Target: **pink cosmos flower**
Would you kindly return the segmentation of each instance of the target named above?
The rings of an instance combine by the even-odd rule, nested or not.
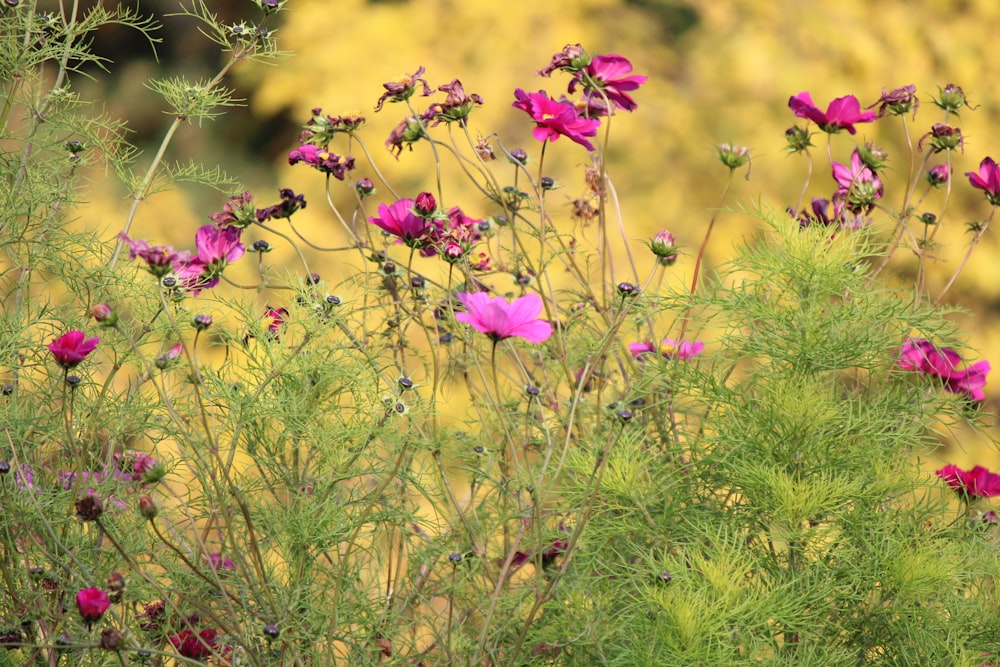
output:
[[[594,151],[594,145],[586,138],[595,136],[600,125],[600,120],[581,117],[572,103],[557,101],[548,96],[547,92],[527,93],[519,88],[514,91],[516,100],[512,106],[528,113],[537,124],[532,135],[539,141],[554,141],[563,135],[590,151]]]
[[[47,345],[59,365],[66,369],[73,368],[85,359],[97,346],[100,340],[97,336],[88,340],[82,331],[73,330],[64,334]]]
[[[989,202],[994,206],[1000,206],[1000,166],[990,157],[986,157],[981,161],[978,172],[966,172],[965,174],[969,179],[971,185],[977,189],[983,190]]]
[[[985,395],[983,388],[986,383],[986,377],[992,365],[985,359],[963,369],[958,368],[963,362],[961,355],[949,348],[937,348],[927,339],[908,339],[900,349],[897,364],[907,370],[914,370],[918,372],[940,378],[943,382],[945,389],[952,393],[964,395],[974,401],[985,401]]]
[[[877,114],[873,111],[861,112],[860,104],[857,98],[852,95],[841,97],[833,100],[828,106],[826,112],[821,111],[813,102],[809,92],[803,91],[789,99],[788,107],[799,117],[809,119],[817,124],[822,131],[829,133],[835,133],[845,128],[852,135],[856,133],[854,123],[870,122],[874,121]]]
[[[110,601],[105,591],[97,588],[88,588],[78,591],[76,597],[76,601],[79,612],[84,621],[89,624],[99,620],[110,606]]]
[[[704,349],[704,343],[700,341],[683,341],[679,342],[665,337],[658,348],[652,341],[632,343],[629,346],[632,356],[637,359],[645,354],[658,352],[664,357],[668,359],[688,360],[701,354]]]
[[[631,111],[637,108],[636,101],[625,92],[634,90],[647,81],[647,77],[643,75],[631,75],[632,65],[628,58],[615,54],[595,56],[585,68],[585,74],[579,71],[569,85],[568,91],[573,94],[579,83],[587,92],[585,96],[601,98],[601,90],[614,106],[625,111]]]
[[[552,326],[546,321],[538,318],[543,309],[542,299],[536,294],[530,294],[517,298],[512,303],[501,297],[490,298],[486,292],[460,293],[456,295],[467,311],[455,313],[455,320],[468,324],[478,331],[487,335],[495,342],[511,337],[520,337],[531,343],[540,343],[548,339],[553,333]]]
[[[418,248],[426,245],[427,220],[415,214],[414,209],[415,203],[413,199],[405,198],[397,201],[391,205],[380,204],[377,216],[369,218],[369,222],[379,227],[388,233],[401,239],[403,243],[411,247]]]
[[[954,465],[948,465],[935,472],[939,478],[945,481],[958,493],[967,498],[986,498],[1000,495],[1000,475],[990,472],[985,468],[977,465],[970,471],[963,470]]]
[[[865,165],[858,150],[856,148],[852,153],[850,166],[837,162],[832,163],[832,173],[839,186],[834,198],[840,198],[846,200],[852,209],[874,206],[874,201],[881,198],[884,192],[884,186],[876,174],[869,167]]]
[[[202,290],[213,287],[218,284],[222,272],[226,265],[239,259],[245,254],[245,247],[240,240],[242,230],[237,227],[228,227],[220,229],[211,225],[205,225],[198,229],[196,236],[197,255],[193,256],[187,252],[178,253],[174,266],[175,272],[185,288],[196,295]]]

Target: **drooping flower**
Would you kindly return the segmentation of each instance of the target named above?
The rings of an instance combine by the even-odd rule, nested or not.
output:
[[[651,341],[632,343],[629,346],[632,356],[637,359],[645,354],[658,352],[662,356],[668,359],[688,360],[701,354],[704,349],[704,343],[700,341],[676,341],[666,337],[658,347]]]
[[[594,145],[586,138],[595,136],[600,123],[597,119],[581,117],[572,103],[553,100],[544,90],[529,94],[519,88],[515,90],[516,101],[511,106],[526,111],[537,124],[532,135],[539,141],[554,141],[563,135],[590,151],[594,151]]]
[[[634,90],[647,81],[647,76],[631,74],[633,68],[631,62],[625,57],[615,54],[595,56],[582,72],[577,72],[568,89],[570,93],[574,93],[577,85],[581,85],[586,92],[586,97],[602,98],[602,93],[616,107],[625,111],[631,111],[637,108],[637,104],[627,92]]]
[[[512,337],[520,337],[531,343],[540,343],[552,336],[553,328],[548,322],[538,318],[543,309],[542,299],[536,294],[528,294],[509,302],[503,297],[491,297],[484,292],[458,293],[457,298],[466,307],[466,312],[455,313],[455,320],[468,324],[478,331],[497,341]]]
[[[426,70],[423,66],[420,66],[417,71],[412,74],[403,74],[396,80],[387,82],[382,84],[386,91],[379,99],[374,110],[378,112],[386,101],[393,102],[401,102],[410,98],[416,89],[418,83],[423,85],[423,95],[428,96],[432,94],[431,88],[423,76]]]
[[[301,209],[306,208],[307,204],[304,195],[295,193],[290,188],[281,188],[279,192],[280,201],[273,205],[260,209],[256,209],[255,216],[256,221],[261,223],[270,220],[286,219],[291,218],[294,213]]]
[[[459,80],[455,78],[451,83],[439,86],[438,91],[447,93],[445,102],[432,104],[424,116],[432,114],[436,125],[439,122],[452,122],[456,121],[464,123],[475,106],[484,104],[483,98],[475,93],[467,94]]]
[[[868,108],[878,107],[877,115],[881,118],[887,113],[891,115],[904,115],[912,110],[915,119],[917,110],[919,106],[919,100],[916,96],[916,87],[913,83],[887,92],[883,87],[881,98]]]
[[[822,131],[829,133],[836,133],[845,128],[852,135],[857,132],[853,124],[874,121],[877,114],[873,111],[862,112],[857,98],[852,95],[837,98],[830,102],[825,113],[816,107],[809,92],[803,91],[789,99],[789,108],[793,110],[796,116],[810,120],[816,123]]]
[[[294,166],[301,161],[315,168],[322,173],[332,175],[337,179],[343,181],[347,173],[355,168],[355,159],[351,156],[341,156],[321,147],[311,144],[304,144],[289,152],[288,159],[289,164]]]
[[[76,596],[76,603],[81,617],[89,624],[99,620],[110,606],[110,601],[104,590],[93,588],[81,589]]]
[[[414,213],[415,203],[413,199],[403,198],[390,205],[380,204],[377,216],[369,218],[369,222],[379,227],[391,235],[398,237],[402,242],[411,247],[418,248],[426,245],[427,237],[428,221]]]
[[[976,466],[971,470],[966,471],[954,465],[948,465],[936,471],[937,476],[948,483],[959,494],[968,498],[986,498],[1000,495],[1000,475],[991,472],[981,466]]]
[[[215,225],[221,228],[231,226],[246,227],[254,222],[256,209],[253,205],[253,196],[248,190],[243,193],[231,196],[221,212],[213,213],[209,217]]]
[[[994,206],[1000,206],[1000,166],[990,157],[986,157],[981,162],[977,172],[966,172],[965,174],[969,179],[971,186],[977,189],[983,190],[990,204]]]
[[[72,330],[64,334],[47,345],[59,365],[66,369],[73,368],[85,359],[97,346],[100,340],[97,336],[87,340],[83,331]]]

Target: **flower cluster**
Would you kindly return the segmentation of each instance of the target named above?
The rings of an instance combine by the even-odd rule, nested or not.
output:
[[[986,383],[986,377],[991,368],[989,361],[984,360],[960,369],[963,364],[961,356],[950,348],[937,348],[927,339],[910,339],[906,341],[899,351],[898,365],[903,368],[939,378],[947,391],[964,396],[973,401],[981,402],[985,400],[984,387]]]

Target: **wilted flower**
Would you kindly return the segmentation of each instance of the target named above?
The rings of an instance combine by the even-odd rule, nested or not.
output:
[[[990,472],[981,466],[976,466],[970,471],[963,470],[954,465],[948,465],[936,471],[937,476],[943,480],[958,493],[967,498],[986,498],[1000,495],[1000,475]]]
[[[199,660],[211,656],[217,640],[217,632],[213,629],[203,629],[196,634],[190,630],[185,630],[178,634],[170,637],[170,642],[182,657]]]
[[[581,71],[577,71],[568,88],[569,93],[574,93],[577,85],[581,85],[586,92],[585,98],[601,98],[605,96],[616,107],[625,111],[631,111],[637,108],[637,104],[627,92],[634,90],[647,81],[647,76],[631,74],[633,68],[631,62],[625,57],[615,54],[595,56]]]
[[[957,114],[964,107],[973,108],[968,102],[965,94],[962,88],[952,83],[948,83],[943,89],[939,88],[939,93],[937,97],[932,99],[933,103],[944,111]]]
[[[947,125],[943,123],[935,123],[929,132],[922,136],[918,142],[918,151],[922,151],[924,142],[927,139],[932,152],[936,153],[958,149],[964,150],[964,139],[960,128]]]
[[[806,118],[816,123],[822,131],[829,133],[836,133],[845,128],[852,135],[856,133],[854,123],[870,122],[876,119],[875,111],[861,111],[859,101],[852,95],[837,98],[831,101],[825,113],[815,106],[809,93],[804,91],[789,99],[788,105],[798,117]]]
[[[288,161],[291,166],[303,162],[315,168],[322,173],[332,175],[337,179],[343,181],[347,172],[355,169],[355,159],[350,156],[341,156],[313,144],[304,144],[289,152]]]
[[[397,157],[401,154],[403,145],[406,144],[412,149],[412,144],[424,136],[424,130],[422,125],[419,120],[411,116],[407,116],[393,129],[385,143],[386,147]]]
[[[82,331],[74,330],[64,334],[47,345],[57,363],[65,369],[73,368],[85,359],[97,346],[100,340],[97,336],[86,340],[86,335]]]
[[[585,54],[581,44],[566,45],[560,52],[554,54],[549,65],[538,72],[537,75],[547,77],[554,71],[558,69],[564,70],[572,72],[576,72],[583,68],[589,63],[589,57]]]
[[[878,117],[882,117],[887,113],[891,115],[904,115],[912,110],[915,118],[917,110],[919,106],[919,100],[916,96],[916,85],[910,84],[887,92],[885,88],[882,89],[882,96],[872,105],[868,107],[870,109],[878,106]]]
[[[977,172],[965,172],[973,188],[983,190],[989,203],[994,206],[1000,206],[1000,166],[990,157],[986,157],[981,162]]]
[[[100,619],[110,606],[110,601],[105,591],[94,587],[90,588],[79,590],[76,596],[76,603],[81,617],[89,624],[94,622]]]
[[[138,257],[144,260],[150,273],[157,277],[161,277],[170,273],[174,270],[174,263],[180,255],[169,246],[149,246],[145,240],[132,240],[122,232],[118,237],[130,247],[130,261]]]
[[[736,145],[729,143],[725,143],[717,145],[717,154],[720,160],[728,167],[733,170],[741,167],[750,161],[750,149],[742,145]]]
[[[458,79],[454,79],[451,83],[439,86],[438,91],[445,92],[447,96],[444,102],[432,104],[427,113],[432,114],[436,122],[449,122],[458,121],[464,123],[475,106],[484,104],[482,97],[475,93],[466,94],[462,85]]]
[[[572,103],[553,100],[545,91],[530,94],[519,88],[515,90],[516,101],[511,106],[526,111],[537,124],[532,135],[539,141],[555,141],[561,136],[565,136],[590,151],[594,150],[594,145],[586,138],[596,136],[600,120],[580,117]]]
[[[288,219],[298,210],[306,208],[307,204],[304,195],[300,194],[296,195],[291,189],[285,188],[279,190],[280,202],[269,207],[256,210],[255,217],[257,222],[264,222],[268,220]]]
[[[240,227],[246,227],[254,222],[256,209],[253,205],[253,196],[248,190],[240,194],[231,196],[224,206],[223,211],[211,214],[209,218],[219,227],[235,226]]]
[[[520,337],[531,343],[539,343],[548,339],[553,333],[552,326],[546,321],[538,318],[543,309],[542,299],[536,294],[528,294],[509,302],[502,297],[491,298],[484,292],[458,293],[457,298],[466,307],[466,312],[457,312],[454,319],[468,324],[478,331],[485,334],[495,342],[511,337]]]
[[[415,90],[418,83],[422,84],[423,88],[423,95],[428,96],[432,94],[429,84],[422,77],[426,69],[421,65],[416,72],[412,74],[404,74],[398,80],[387,82],[382,84],[386,91],[378,100],[375,109],[376,112],[380,111],[385,101],[396,102],[401,102],[410,98]]]

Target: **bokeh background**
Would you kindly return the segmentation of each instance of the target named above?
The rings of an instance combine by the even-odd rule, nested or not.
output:
[[[762,205],[780,210],[795,202],[805,179],[805,158],[784,152],[784,130],[796,122],[787,106],[789,96],[808,89],[820,106],[841,95],[854,94],[866,105],[876,102],[882,90],[914,83],[923,104],[910,130],[914,142],[944,116],[929,100],[949,82],[964,87],[973,106],[956,119],[966,137],[964,154],[955,154],[953,191],[938,239],[937,261],[929,266],[929,293],[936,294],[960,260],[970,237],[965,223],[987,218],[990,207],[962,176],[988,154],[1000,158],[1000,63],[994,44],[1000,25],[1000,4],[993,0],[618,0],[287,0],[277,33],[279,46],[291,55],[273,64],[251,64],[237,69],[229,82],[247,102],[206,128],[190,127],[181,132],[168,158],[219,166],[255,193],[261,205],[275,201],[279,186],[304,193],[311,205],[295,217],[300,227],[327,243],[348,240],[324,203],[323,178],[308,169],[288,167],[287,155],[314,106],[334,115],[357,111],[367,116],[366,139],[388,179],[410,196],[432,184],[426,143],[394,160],[381,144],[406,112],[399,104],[372,113],[383,82],[426,66],[428,81],[435,87],[456,78],[487,102],[470,119],[472,135],[497,133],[507,145],[537,151],[526,116],[511,109],[514,87],[562,94],[567,80],[557,73],[551,80],[534,75],[567,43],[581,43],[589,52],[625,54],[649,81],[635,95],[640,108],[615,119],[608,164],[622,203],[627,231],[637,243],[663,228],[672,231],[690,254],[677,265],[673,280],[687,281],[695,253],[727,177],[715,154],[716,143],[732,142],[749,146],[754,154],[749,179],[740,174],[725,204],[734,209]],[[111,114],[130,119],[134,140],[151,155],[168,121],[156,96],[144,86],[150,76],[177,75],[207,80],[225,57],[216,45],[200,36],[188,17],[167,17],[157,63],[145,39],[121,29],[100,34],[94,47],[113,62],[111,76],[93,71],[94,81],[81,83],[85,96],[101,100]],[[1000,247],[990,231],[947,299],[969,311],[954,317],[967,334],[965,354],[992,359],[998,367],[986,389],[990,413],[1000,408]],[[225,196],[203,187],[160,193],[141,207],[132,236],[188,247],[195,229],[224,204]],[[855,142],[876,141],[890,153],[886,207],[898,208],[910,160],[900,119],[887,119],[833,139],[833,157],[845,162]],[[98,174],[78,215],[117,234],[128,203],[125,191],[105,174]],[[1000,463],[991,432],[950,431],[954,443],[941,456],[961,465]],[[722,214],[709,254],[709,267],[729,257],[733,244],[759,231],[758,220],[735,210]],[[572,177],[550,202],[566,207],[580,192],[584,155],[560,143],[546,158],[554,174]],[[825,137],[819,134],[809,196],[830,196],[834,187],[825,153]],[[210,7],[228,24],[259,16],[251,0],[212,0]],[[475,216],[489,213],[479,193],[455,187],[448,200]],[[912,282],[914,256],[902,250],[893,265],[901,283]],[[326,260],[318,271],[333,283],[358,267]],[[176,1],[146,0],[141,8],[161,15],[177,9]],[[922,201],[921,209],[939,214],[944,194],[937,191]]]

